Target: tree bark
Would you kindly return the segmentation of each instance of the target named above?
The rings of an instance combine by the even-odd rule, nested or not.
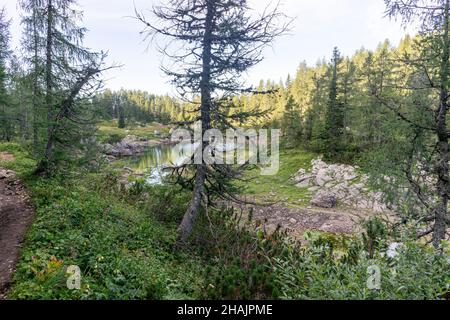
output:
[[[203,39],[202,68],[202,77],[200,85],[201,93],[201,108],[200,108],[202,127],[202,138],[206,130],[210,129],[211,125],[211,89],[210,85],[211,77],[211,63],[212,41],[213,22],[215,13],[214,2],[210,0],[206,0],[206,4],[207,10],[205,22],[205,31]],[[186,243],[191,234],[197,217],[201,208],[203,197],[205,190],[205,186],[207,170],[206,164],[203,163],[196,166],[196,175],[193,194],[189,207],[179,227],[179,242]],[[202,150],[206,147],[204,142]]]
[[[204,185],[206,178],[206,169],[205,165],[199,165],[197,168],[195,183],[193,194],[189,207],[183,218],[183,219],[179,227],[179,242],[186,243],[192,232],[198,213],[200,209],[204,192]]]

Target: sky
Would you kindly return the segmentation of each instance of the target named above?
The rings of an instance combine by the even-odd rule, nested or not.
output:
[[[384,0],[281,0],[281,10],[289,16],[295,18],[291,33],[276,40],[273,46],[264,51],[265,60],[243,75],[249,85],[257,85],[261,79],[278,81],[286,78],[288,74],[295,75],[297,68],[302,61],[306,61],[309,65],[313,65],[320,59],[330,57],[336,45],[344,55],[351,55],[361,48],[375,49],[379,43],[388,38],[392,44],[397,44],[406,33],[413,33],[414,30],[405,31],[399,23],[384,17]],[[123,88],[144,90],[156,94],[176,94],[168,79],[160,69],[162,57],[155,46],[146,42],[140,32],[143,28],[143,24],[134,19],[134,5],[140,11],[144,12],[152,7],[156,0],[78,0],[79,6],[84,12],[83,26],[87,27],[89,31],[86,36],[85,46],[97,51],[103,50],[109,53],[108,62],[123,65],[120,69],[116,69],[105,75],[106,87],[116,90]],[[19,48],[22,29],[20,22],[20,12],[17,8],[17,0],[7,0],[5,5],[8,16],[12,18],[12,46]],[[260,12],[271,0],[249,0],[250,6]]]

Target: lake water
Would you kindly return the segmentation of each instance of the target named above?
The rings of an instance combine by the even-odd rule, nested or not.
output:
[[[142,155],[130,158],[129,162],[127,165],[137,174],[144,176],[148,184],[155,185],[162,184],[165,176],[169,174],[170,170],[163,170],[169,167],[177,166],[181,166],[184,162],[192,157],[195,148],[197,148],[200,144],[183,143],[185,144],[167,145],[160,145],[148,148],[148,150]],[[216,149],[222,152],[230,150],[235,150],[234,146],[225,146]],[[247,153],[246,157],[247,157],[253,153]]]
[[[153,185],[162,184],[164,178],[168,173],[163,169],[172,166],[180,165],[193,154],[192,151],[192,144],[178,144],[176,145],[160,145],[151,147],[142,155],[130,159],[129,167],[136,173],[144,175],[146,182]]]

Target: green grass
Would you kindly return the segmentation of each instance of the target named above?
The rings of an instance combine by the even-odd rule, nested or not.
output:
[[[79,168],[78,172],[48,179],[37,177],[31,175],[36,162],[29,156],[24,148],[12,143],[0,143],[0,151],[14,154],[15,160],[11,162],[0,162],[0,166],[18,171],[28,189],[36,210],[36,217],[28,233],[9,295],[9,299],[194,299],[199,297],[204,280],[202,276],[204,262],[195,254],[174,253],[173,248],[177,233],[177,223],[160,223],[156,218],[152,209],[133,198],[132,191],[128,192],[118,187],[118,177],[114,172],[108,171],[96,174],[86,172]],[[165,212],[184,212],[187,201],[177,193],[169,192],[162,187],[153,187],[151,193],[152,203],[165,196]],[[69,290],[66,285],[67,277],[66,270],[69,265],[79,266],[82,274],[81,290]]]
[[[310,198],[310,194],[306,188],[299,188],[295,186],[297,184],[291,178],[302,168],[307,169],[311,169],[311,161],[317,157],[317,154],[298,149],[286,150],[280,152],[280,169],[277,175],[271,176],[264,176],[260,175],[260,170],[256,168],[248,171],[244,177],[251,180],[243,185],[245,194],[255,197],[258,201],[282,202],[294,206],[298,206],[302,207],[308,205]]]
[[[18,144],[14,143],[0,143],[0,152],[6,152],[12,154],[14,157],[14,161],[8,162],[0,160],[0,167],[16,171],[21,177],[31,174],[36,164],[36,162],[29,154],[26,149]]]
[[[155,131],[159,131],[163,137],[169,134],[171,127],[155,123],[144,125],[134,123],[128,124],[126,128],[123,129],[119,128],[116,120],[112,121],[108,121],[102,122],[98,124],[98,130],[97,134],[99,141],[111,143],[118,142],[124,138],[129,135],[146,138],[150,140],[155,139],[161,138],[154,135]]]
[[[92,174],[80,177],[46,180],[38,178],[26,181],[37,209],[35,221],[28,234],[9,297],[14,299],[195,299],[203,280],[201,274],[202,263],[196,256],[173,252],[172,246],[176,238],[176,225],[162,224],[154,219],[151,212],[147,212],[118,195],[126,193],[112,190],[111,178],[104,174],[96,175]],[[82,285],[81,290],[70,291],[66,286],[67,276],[64,271],[71,265],[79,266],[82,274]],[[172,207],[174,203],[168,203],[166,207]]]
[[[34,169],[34,162],[23,148],[15,144],[0,144],[0,152],[11,152],[16,158],[14,162],[0,164],[18,171],[29,190],[37,211],[33,225],[27,235],[8,298],[13,299],[260,299],[410,299],[429,300],[448,296],[450,267],[447,250],[445,255],[404,238],[395,240],[405,243],[407,250],[397,259],[386,259],[383,251],[390,239],[379,239],[374,258],[368,257],[365,239],[311,232],[308,246],[297,247],[286,238],[264,234],[260,231],[253,233],[244,227],[238,228],[231,212],[210,212],[211,221],[202,215],[196,226],[199,237],[194,237],[190,250],[174,251],[177,226],[189,202],[190,194],[171,187],[149,187],[139,184],[128,190],[117,187],[118,175],[108,169],[98,173],[89,173],[80,168],[73,173],[50,179],[35,177],[29,174]],[[315,155],[297,150],[289,150],[281,153],[281,170],[277,176],[263,178],[255,169],[247,173],[260,179],[248,185],[254,195],[263,196],[273,191],[279,199],[287,198],[289,202],[302,197],[302,190],[297,189],[289,179],[300,168],[308,168]],[[380,267],[383,277],[382,289],[374,292],[367,289],[367,267],[375,264]],[[66,284],[68,277],[65,270],[73,264],[81,269],[81,290],[69,290]]]

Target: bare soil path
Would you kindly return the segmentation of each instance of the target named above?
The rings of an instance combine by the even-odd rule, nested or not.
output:
[[[30,202],[25,188],[21,183],[14,172],[6,169],[0,168],[0,300],[6,298],[6,292],[10,284],[15,267],[20,255],[21,245],[24,239],[26,232],[32,221],[35,211]],[[13,159],[8,155],[2,154],[1,157]]]

